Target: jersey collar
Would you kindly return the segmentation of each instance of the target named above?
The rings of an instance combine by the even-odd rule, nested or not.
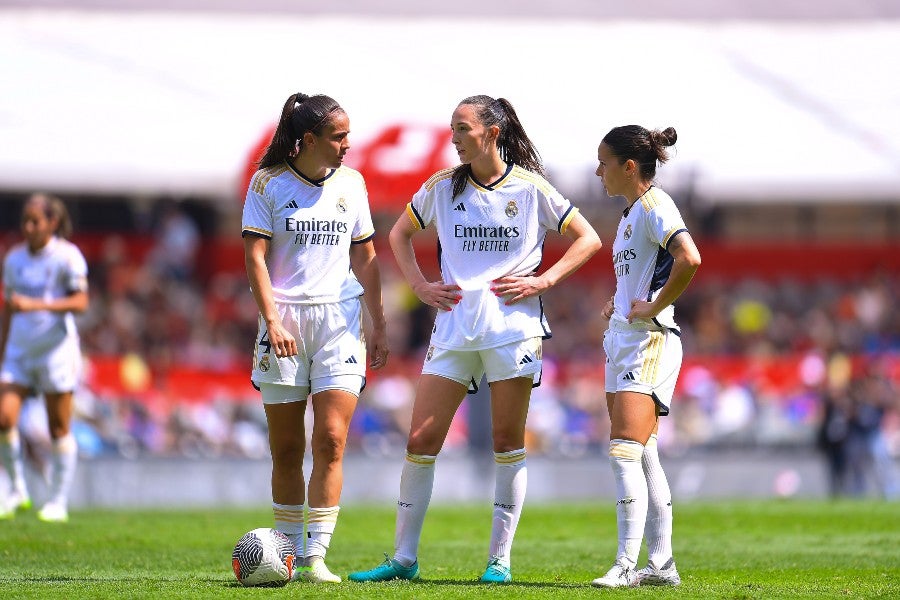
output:
[[[322,178],[315,180],[308,178],[293,165],[290,161],[285,161],[285,163],[293,174],[304,182],[315,187],[322,187],[327,179],[333,176],[337,169],[332,169]]]

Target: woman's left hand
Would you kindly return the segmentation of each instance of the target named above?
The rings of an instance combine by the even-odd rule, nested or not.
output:
[[[654,310],[652,303],[645,301],[635,299],[637,300],[632,300],[631,309],[627,316],[628,323],[631,323],[635,318],[646,319],[651,319],[657,316],[658,312]]]
[[[550,285],[542,276],[507,276],[492,281],[491,290],[496,296],[506,299],[505,304],[510,305],[527,298],[539,295],[548,289]]]

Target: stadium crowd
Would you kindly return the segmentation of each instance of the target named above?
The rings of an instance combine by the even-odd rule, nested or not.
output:
[[[676,305],[686,358],[671,417],[661,421],[660,451],[671,454],[708,446],[818,446],[829,460],[834,494],[858,492],[862,483],[849,475],[855,462],[900,455],[900,409],[896,401],[900,378],[900,314],[891,306],[900,293],[900,275],[890,272],[873,272],[863,279],[721,278],[703,273]],[[176,212],[165,217],[152,246],[141,250],[125,236],[106,236],[90,260],[90,309],[78,321],[87,362],[86,386],[78,395],[75,429],[83,455],[264,456],[268,451],[262,406],[249,381],[248,355],[256,333],[255,308],[242,267],[198,274],[202,237],[191,220]],[[543,383],[533,393],[528,425],[528,451],[568,455],[603,451],[609,437],[603,386],[602,337],[606,324],[597,310],[610,297],[614,282],[599,266],[587,277],[577,277],[549,293],[545,302],[554,336],[545,343]],[[383,280],[392,357],[388,367],[370,377],[352,426],[349,448],[377,455],[402,449],[422,353],[426,350],[434,313],[415,299],[383,247]],[[479,396],[466,400],[447,440],[446,452],[465,452],[479,434]],[[39,457],[44,419],[41,402],[28,402],[21,425]],[[169,375],[184,369],[205,373],[201,381],[192,386],[163,385]],[[105,385],[112,372],[119,381],[115,386]],[[219,378],[240,384],[215,385]]]

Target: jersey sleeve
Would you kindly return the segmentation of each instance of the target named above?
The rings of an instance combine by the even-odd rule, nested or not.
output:
[[[87,281],[88,269],[86,259],[78,248],[73,245],[66,259],[66,267],[63,275],[64,279],[62,283],[65,290],[69,293],[86,292],[88,288],[88,279]]]
[[[648,212],[644,221],[646,225],[648,237],[666,250],[672,239],[679,233],[688,230],[679,211],[673,201],[657,202]]]
[[[554,188],[547,183],[536,187],[540,223],[543,228],[564,234],[570,222],[578,214],[578,209],[567,200]]]
[[[414,196],[411,202],[407,204],[406,211],[409,217],[418,229],[424,229],[435,219],[435,207],[436,187],[429,188],[424,184]]]
[[[243,208],[242,221],[242,236],[253,235],[269,239],[273,238],[273,204],[266,194],[266,187],[269,177],[262,171],[258,171],[252,179],[248,189]]]
[[[356,223],[354,225],[351,240],[352,245],[366,242],[370,240],[374,237],[374,228],[365,182],[360,178],[359,204]]]

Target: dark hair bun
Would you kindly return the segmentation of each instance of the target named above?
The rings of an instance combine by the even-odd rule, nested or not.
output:
[[[650,134],[653,141],[661,147],[668,147],[674,145],[677,140],[677,131],[672,127],[668,127],[661,131],[654,131]]]

